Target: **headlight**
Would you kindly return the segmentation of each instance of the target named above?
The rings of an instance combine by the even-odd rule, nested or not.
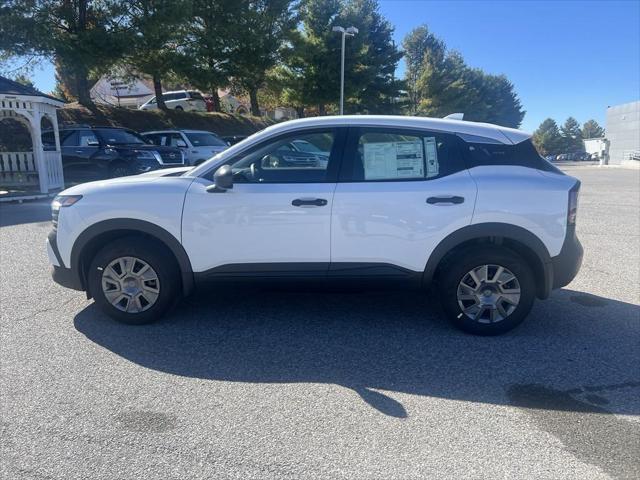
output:
[[[55,229],[57,227],[58,219],[60,208],[65,207],[69,207],[73,205],[79,201],[83,197],[80,195],[57,195],[54,199],[51,205],[52,213],[52,222]]]
[[[150,150],[135,150],[134,152],[136,156],[137,159],[146,160],[155,160],[159,163],[162,163],[161,160],[160,154],[156,151]]]

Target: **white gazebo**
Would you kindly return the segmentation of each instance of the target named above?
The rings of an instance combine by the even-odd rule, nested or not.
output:
[[[19,192],[31,188],[45,195],[51,191],[65,188],[64,184],[60,144],[56,109],[62,107],[64,102],[30,87],[0,76],[0,128],[2,128],[2,119],[11,118],[25,125],[29,131],[31,137],[32,147],[32,152],[8,152],[0,151],[0,189],[4,191],[8,188]],[[42,121],[45,117],[51,124],[51,132],[45,132],[45,138],[49,140],[43,143]]]

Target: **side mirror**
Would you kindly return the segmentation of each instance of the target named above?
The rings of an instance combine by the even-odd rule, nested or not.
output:
[[[185,141],[183,140],[177,140],[176,145],[177,147],[182,148],[187,148],[187,145]]]
[[[212,193],[221,193],[233,188],[233,175],[232,168],[228,165],[224,165],[218,169],[215,173],[213,178],[214,184],[209,186],[206,188],[207,192]]]
[[[96,140],[88,140],[87,142],[87,146],[93,147],[95,146],[99,146],[99,142]]]

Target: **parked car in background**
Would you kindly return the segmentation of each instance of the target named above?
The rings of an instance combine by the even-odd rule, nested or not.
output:
[[[143,132],[142,135],[146,140],[155,145],[172,147],[181,149],[185,156],[185,164],[192,165],[198,165],[215,155],[228,148],[228,144],[222,138],[211,132],[199,130],[162,130],[158,131]]]
[[[181,90],[163,93],[163,99],[167,108],[182,111],[195,111],[206,112],[207,110],[206,103],[201,93],[193,90]],[[156,98],[155,96],[139,107],[140,110],[154,110],[158,108]]]
[[[63,171],[65,180],[75,182],[81,182],[137,174],[165,167],[184,166],[184,156],[180,149],[167,147],[153,146],[147,143],[144,138],[134,131],[122,128],[106,127],[73,126],[61,128],[59,132],[62,154]],[[43,143],[56,145],[53,131],[45,131],[43,135]]]

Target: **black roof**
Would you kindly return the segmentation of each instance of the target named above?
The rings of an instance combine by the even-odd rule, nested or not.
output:
[[[38,96],[47,98],[56,101],[60,102],[65,103],[64,101],[55,97],[45,94],[34,88],[26,85],[21,84],[5,77],[0,76],[0,94],[20,95],[33,96]]]

